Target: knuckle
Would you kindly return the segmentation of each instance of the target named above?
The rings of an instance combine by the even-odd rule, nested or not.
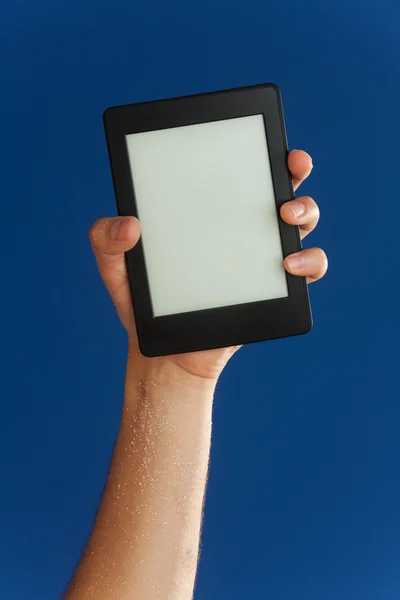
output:
[[[314,217],[318,220],[320,216],[320,210],[318,205],[315,200],[312,197],[308,196],[304,196],[304,201],[308,211],[312,213]]]
[[[99,224],[100,221],[98,219],[97,221],[93,223],[89,230],[89,238],[91,242],[96,236],[96,232],[98,228]]]
[[[319,260],[321,264],[321,269],[324,273],[327,271],[328,267],[328,259],[326,254],[322,249],[318,249],[319,256]]]
[[[102,236],[104,236],[105,231],[107,224],[107,219],[99,219],[92,225],[89,231],[89,240],[94,250]]]
[[[304,202],[309,210],[313,210],[313,211],[318,207],[315,201],[312,197],[308,196],[305,196],[304,198]]]

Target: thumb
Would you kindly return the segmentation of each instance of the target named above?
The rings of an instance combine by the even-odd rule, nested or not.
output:
[[[91,244],[97,263],[100,274],[105,284],[115,303],[118,299],[115,296],[120,288],[127,282],[127,277],[124,254],[135,246],[140,237],[140,225],[138,220],[134,217],[126,217],[106,218],[96,221],[90,230],[89,237]]]

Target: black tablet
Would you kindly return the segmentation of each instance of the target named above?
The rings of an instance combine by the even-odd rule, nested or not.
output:
[[[278,214],[280,206],[294,197],[290,173],[287,164],[288,150],[279,88],[272,84],[261,85],[151,102],[111,107],[103,115],[118,211],[121,216],[136,216],[141,222],[142,234],[139,243],[126,256],[127,265],[140,350],[146,356],[159,356],[249,343],[307,333],[312,323],[306,279],[288,274],[283,267],[284,257],[301,249],[298,227],[285,224]]]

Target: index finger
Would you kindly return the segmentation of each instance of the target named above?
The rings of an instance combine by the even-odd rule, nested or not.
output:
[[[293,150],[289,153],[288,160],[288,166],[290,171],[292,175],[293,187],[295,192],[301,184],[310,174],[312,170],[313,166],[312,160],[310,155],[304,151],[300,150]]]

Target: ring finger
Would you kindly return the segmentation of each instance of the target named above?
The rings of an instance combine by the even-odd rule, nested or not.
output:
[[[307,283],[312,283],[322,278],[326,273],[328,266],[327,256],[323,250],[319,248],[310,248],[291,255],[285,258],[284,265],[287,271],[293,275],[302,276],[307,278]]]

